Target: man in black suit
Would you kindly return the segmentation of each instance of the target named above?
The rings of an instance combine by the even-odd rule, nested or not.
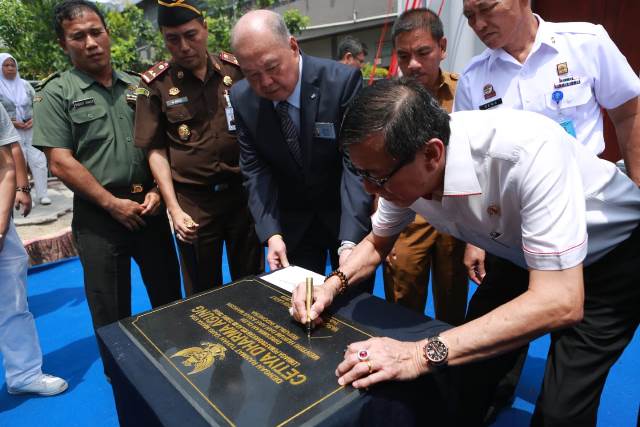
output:
[[[337,137],[345,108],[363,85],[358,69],[331,61],[301,54],[296,39],[291,36],[280,15],[265,9],[246,13],[235,25],[232,32],[232,47],[246,79],[233,86],[231,94],[241,151],[240,165],[249,194],[249,206],[255,220],[258,237],[269,245],[267,259],[271,269],[285,267],[291,263],[320,273],[324,272],[328,249],[334,270],[347,257],[355,242],[359,242],[370,230],[371,198],[363,190],[360,180],[350,168],[339,150]]]

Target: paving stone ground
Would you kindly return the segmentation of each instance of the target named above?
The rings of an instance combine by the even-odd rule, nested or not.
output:
[[[33,207],[31,213],[26,217],[22,217],[17,211],[14,216],[14,220],[19,235],[24,242],[45,238],[55,235],[70,227],[72,215],[72,206],[73,194],[63,183],[56,179],[50,179],[48,187],[49,198],[53,201],[51,205],[41,205],[37,203]]]

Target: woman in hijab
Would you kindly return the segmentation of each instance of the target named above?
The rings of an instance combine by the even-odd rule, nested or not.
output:
[[[14,57],[7,53],[0,53],[0,62],[2,70],[0,74],[0,103],[4,106],[21,138],[20,144],[26,161],[32,172],[35,184],[36,200],[43,205],[51,204],[51,200],[47,194],[47,169],[46,158],[43,152],[31,146],[32,132],[32,105],[35,92],[31,85],[26,81],[20,78],[17,62]]]

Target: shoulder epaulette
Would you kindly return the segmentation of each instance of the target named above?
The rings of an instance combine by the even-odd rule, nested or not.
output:
[[[36,84],[38,85],[35,86],[35,90],[38,91],[42,90],[49,82],[55,78],[60,76],[61,73],[58,71],[56,71],[45,78]]]
[[[220,51],[219,58],[224,61],[232,64],[236,66],[240,66],[236,58],[233,54],[224,51]]]
[[[170,65],[167,61],[161,61],[156,64],[146,71],[141,74],[141,78],[148,84],[150,83],[159,76],[165,72],[169,69]]]
[[[584,34],[597,35],[599,31],[600,26],[592,23],[586,22],[564,22],[558,23],[550,22],[548,23],[553,32],[559,33],[565,33]]]

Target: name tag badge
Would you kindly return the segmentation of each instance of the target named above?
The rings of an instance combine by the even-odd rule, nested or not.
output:
[[[188,97],[181,97],[179,98],[171,99],[165,102],[167,107],[172,107],[177,105],[184,104],[188,102]]]
[[[479,107],[480,110],[486,110],[497,106],[502,104],[503,103],[502,98],[498,98],[498,99],[492,101],[481,105]]]
[[[563,127],[566,132],[575,138],[576,138],[576,133],[573,121],[569,120],[565,120],[567,121],[562,121],[558,123]]]
[[[235,131],[236,129],[234,114],[234,109],[231,107],[225,107],[225,113],[229,132],[230,131]]]
[[[86,99],[77,100],[72,102],[72,107],[73,109],[77,109],[86,106],[95,105],[95,99],[93,98],[84,98]]]
[[[314,136],[323,139],[336,139],[336,134],[335,129],[333,123],[317,122],[315,123]]]

